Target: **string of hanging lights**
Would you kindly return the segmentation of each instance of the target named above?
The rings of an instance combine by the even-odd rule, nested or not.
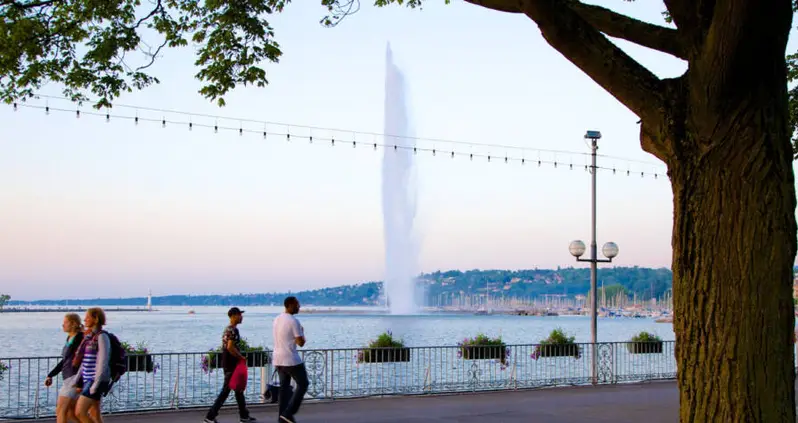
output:
[[[506,145],[414,137],[402,137],[386,134],[262,121],[244,118],[233,118],[206,114],[120,104],[115,104],[113,108],[129,110],[133,113],[112,113],[110,109],[102,110],[91,108],[86,109],[80,102],[74,102],[64,97],[37,95],[26,101],[11,104],[15,111],[22,109],[43,110],[48,116],[51,112],[74,113],[77,119],[83,116],[104,118],[107,123],[113,120],[131,121],[136,125],[143,123],[160,124],[162,128],[177,126],[186,128],[190,131],[197,129],[209,129],[215,133],[224,132],[258,136],[266,140],[282,139],[288,142],[304,141],[313,144],[327,144],[333,146],[369,147],[374,150],[387,149],[452,158],[466,158],[471,161],[478,160],[509,164],[530,165],[540,167],[546,165],[558,169],[572,170],[580,168],[589,171],[589,153],[544,149],[538,149]],[[653,163],[607,155],[597,156],[614,163],[610,166],[597,166],[596,170],[618,175],[659,178],[667,176],[664,167]],[[72,104],[53,106],[51,102],[67,102]],[[585,163],[574,165],[574,158]],[[497,150],[504,150],[502,154],[490,153]],[[239,125],[230,125],[223,122],[237,122]],[[254,129],[253,124],[263,128]]]

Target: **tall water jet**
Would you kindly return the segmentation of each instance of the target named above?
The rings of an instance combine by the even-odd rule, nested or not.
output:
[[[418,310],[416,298],[416,278],[418,267],[418,249],[414,234],[414,221],[416,213],[416,196],[414,176],[413,143],[411,139],[405,95],[405,87],[403,75],[393,62],[390,43],[386,49],[385,97],[384,110],[384,133],[391,136],[385,139],[382,180],[382,190],[386,273],[384,287],[387,302],[391,314],[415,314]]]

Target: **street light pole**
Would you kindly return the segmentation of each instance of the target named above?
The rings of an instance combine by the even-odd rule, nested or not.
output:
[[[597,354],[597,312],[598,306],[597,283],[597,264],[600,262],[612,262],[612,259],[618,255],[618,248],[616,244],[612,242],[605,243],[602,249],[602,254],[608,259],[598,259],[596,235],[597,230],[596,217],[597,165],[596,160],[598,147],[597,142],[601,137],[600,131],[587,131],[585,138],[591,140],[591,155],[592,163],[590,169],[592,181],[591,216],[591,231],[590,258],[586,259],[581,258],[585,251],[585,246],[583,242],[579,240],[572,241],[569,247],[570,252],[579,262],[590,262],[590,270],[591,286],[590,290],[591,302],[591,333],[592,355],[592,381],[595,385],[598,381]]]
[[[594,344],[594,356],[593,365],[595,378],[595,345],[597,341],[597,260],[597,244],[596,239],[597,235],[596,212],[597,208],[596,203],[597,173],[597,168],[596,163],[597,157],[597,139],[601,137],[600,133],[596,131],[588,131],[585,137],[591,138],[591,152],[592,164],[590,169],[592,181],[592,198],[591,229],[592,235],[590,247],[590,260],[591,268],[590,272],[591,282],[591,343]]]

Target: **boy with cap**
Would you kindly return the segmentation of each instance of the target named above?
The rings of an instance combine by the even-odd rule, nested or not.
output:
[[[207,413],[204,423],[218,423],[216,417],[231,391],[229,384],[236,366],[240,360],[247,360],[240,352],[240,344],[241,338],[237,327],[243,320],[243,313],[245,312],[237,307],[233,307],[227,312],[231,323],[224,330],[222,338],[222,365],[224,373],[224,380],[222,390],[213,405]],[[240,391],[235,391],[235,398],[238,406],[240,419],[240,423],[256,422],[255,418],[250,416],[246,406],[244,393]]]

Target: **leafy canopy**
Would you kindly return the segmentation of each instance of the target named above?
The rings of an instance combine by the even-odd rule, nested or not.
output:
[[[64,95],[76,101],[86,101],[89,91],[98,99],[95,107],[110,107],[113,100],[123,93],[144,88],[159,81],[149,70],[168,48],[196,46],[196,78],[203,83],[199,91],[201,95],[223,107],[225,103],[224,96],[238,85],[265,86],[268,82],[263,64],[278,63],[282,52],[267,18],[283,11],[289,0],[0,0],[0,52],[0,99],[8,103],[31,96],[46,83],[55,82],[63,86]],[[360,0],[320,0],[327,13],[320,21],[323,26],[333,27],[360,8]],[[790,123],[794,134],[798,134],[798,85],[790,89]],[[422,0],[374,0],[374,5],[380,7],[395,4],[413,8],[422,7]],[[787,56],[790,84],[798,79],[798,53]],[[798,0],[794,0],[793,7],[798,12]],[[665,19],[670,21],[670,16],[665,12]],[[798,141],[794,149],[798,155]],[[472,0],[476,5],[483,2]]]

